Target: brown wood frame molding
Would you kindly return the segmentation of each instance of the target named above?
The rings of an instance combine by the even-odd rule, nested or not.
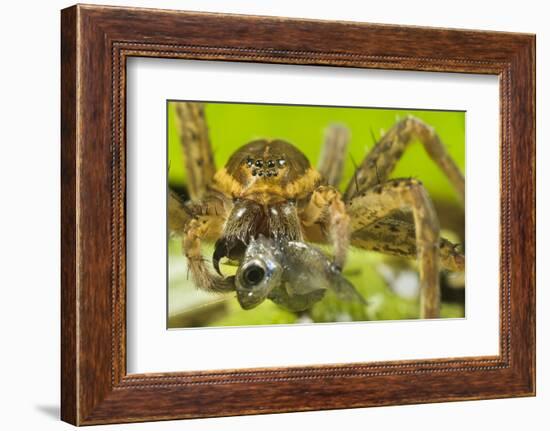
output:
[[[77,425],[277,412],[299,411],[535,395],[535,35],[245,16],[79,5],[62,11],[61,43],[62,47],[62,181],[62,326],[62,383],[61,419]],[[492,74],[500,76],[501,168],[500,355],[493,357],[466,357],[429,360],[255,369],[126,375],[125,279],[125,137],[126,59],[131,56],[336,66],[364,68]]]

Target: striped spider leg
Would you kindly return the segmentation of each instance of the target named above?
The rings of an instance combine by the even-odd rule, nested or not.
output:
[[[441,267],[453,270],[464,270],[464,256],[458,248],[448,241],[440,238],[439,222],[430,197],[420,181],[413,179],[401,179],[387,180],[410,142],[416,138],[422,143],[427,153],[446,175],[457,192],[460,200],[464,204],[464,177],[433,129],[418,119],[411,117],[407,117],[399,122],[383,136],[358,167],[354,176],[350,181],[344,194],[344,198],[351,221],[351,244],[356,246],[389,254],[417,258],[419,264],[421,317],[426,318],[439,317],[440,302],[439,271]],[[407,213],[411,213],[413,222],[407,222]]]
[[[184,203],[170,190],[168,201],[168,211],[169,231],[181,235],[183,252],[187,259],[189,272],[196,286],[201,289],[209,291],[222,292],[234,290],[234,284],[232,278],[224,278],[212,272],[202,254],[201,249],[202,240],[216,240],[221,234],[223,226],[231,209],[231,203],[220,194],[209,189],[216,170],[202,103],[177,102],[175,105],[182,148],[185,155],[185,168],[187,176],[189,201]]]

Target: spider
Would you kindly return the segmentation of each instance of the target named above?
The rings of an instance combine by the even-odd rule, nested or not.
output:
[[[191,277],[197,287],[208,291],[223,292],[235,290],[234,278],[222,276],[219,270],[220,258],[241,259],[250,240],[261,235],[285,240],[313,242],[324,241],[332,244],[334,265],[340,270],[344,267],[348,248],[352,246],[418,260],[419,269],[421,318],[439,317],[439,273],[441,268],[453,271],[464,271],[465,259],[460,247],[441,237],[438,218],[430,197],[420,181],[413,178],[388,179],[410,142],[416,138],[422,143],[426,152],[445,174],[464,204],[464,177],[433,129],[419,119],[410,116],[397,122],[376,144],[357,167],[343,194],[338,189],[342,175],[349,134],[342,125],[328,128],[318,168],[312,167],[306,156],[294,145],[283,140],[256,140],[242,146],[231,155],[224,167],[216,171],[209,141],[203,103],[177,102],[176,109],[179,120],[188,181],[189,202],[182,202],[171,192],[169,196],[169,230],[182,236],[183,250]],[[202,241],[216,241],[211,266],[202,254],[201,245]]]

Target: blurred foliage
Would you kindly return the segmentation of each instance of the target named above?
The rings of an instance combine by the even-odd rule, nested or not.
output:
[[[217,168],[221,167],[232,153],[243,144],[257,138],[278,138],[287,140],[301,149],[315,167],[318,161],[326,127],[335,123],[345,125],[351,133],[343,180],[341,186],[342,191],[353,174],[355,164],[359,164],[378,138],[401,118],[411,114],[435,128],[449,152],[463,172],[465,163],[465,112],[385,109],[268,105],[222,103],[207,103],[205,110]],[[188,278],[180,243],[178,239],[169,241],[169,327],[200,326],[232,326],[302,322],[305,317],[286,312],[269,300],[254,309],[246,311],[241,309],[234,295],[221,296],[198,291]],[[342,302],[329,293],[309,311],[307,319],[317,322],[415,319],[419,316],[418,298],[405,298],[393,292],[376,268],[386,260],[381,254],[353,249],[344,273],[368,301],[368,305]],[[463,221],[463,211],[458,204],[455,192],[446,178],[428,156],[419,142],[413,142],[400,160],[392,177],[417,177],[424,183],[436,205],[451,210],[438,214],[444,227],[445,217],[456,218],[456,211],[461,212],[459,219]],[[168,104],[169,185],[178,188],[185,187],[186,179],[174,105]],[[464,303],[442,303],[442,317],[464,317]],[[205,256],[211,255],[211,250],[204,249]],[[459,239],[464,232],[456,232]],[[223,271],[235,270],[227,267]]]

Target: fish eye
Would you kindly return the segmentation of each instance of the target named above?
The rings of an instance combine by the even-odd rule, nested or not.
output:
[[[243,279],[245,283],[248,287],[252,287],[257,285],[264,279],[266,271],[265,271],[264,267],[256,263],[253,263],[246,268],[243,273]]]

